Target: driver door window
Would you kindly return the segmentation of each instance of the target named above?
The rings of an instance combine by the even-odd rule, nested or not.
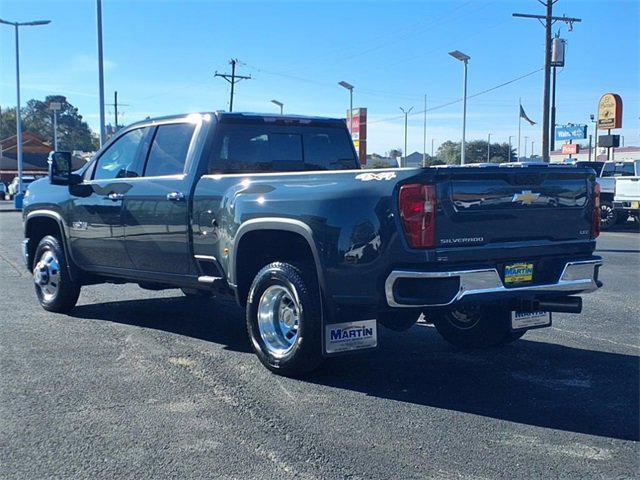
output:
[[[97,162],[94,174],[94,180],[105,180],[121,178],[136,177],[140,176],[141,172],[138,160],[140,157],[139,152],[144,143],[144,139],[148,131],[148,128],[140,128],[128,132],[117,140],[101,155]]]

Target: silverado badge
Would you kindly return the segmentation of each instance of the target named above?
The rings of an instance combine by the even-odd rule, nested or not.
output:
[[[520,193],[513,194],[512,203],[519,202],[525,205],[530,205],[536,201],[540,195],[539,193],[534,193],[530,190],[524,190]]]

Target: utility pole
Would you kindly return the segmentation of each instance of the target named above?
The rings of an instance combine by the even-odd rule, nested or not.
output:
[[[491,161],[490,160],[490,147],[491,133],[488,133],[487,151],[487,162]]]
[[[533,158],[534,156],[534,142],[532,139],[531,146],[531,150],[530,157]]]
[[[118,131],[118,106],[129,106],[131,105],[127,104],[118,103],[118,92],[114,90],[114,103],[110,104],[106,104],[106,105],[115,107],[114,108],[114,131]]]
[[[431,143],[431,155],[433,158],[434,154],[434,140],[436,139],[432,138]]]
[[[524,157],[526,160],[527,156],[527,150],[528,136],[524,136],[525,141],[524,142]]]
[[[400,109],[403,113],[405,117],[404,128],[404,156],[401,167],[406,167],[407,149],[407,143],[408,133],[407,135],[408,127],[408,117],[409,113],[413,110],[413,106],[407,110],[406,111],[403,107],[399,107]]]
[[[426,168],[426,155],[427,133],[427,96],[425,93],[424,98],[424,107],[423,130],[423,161],[422,166]]]
[[[231,89],[230,94],[229,111],[233,113],[234,88],[236,83],[244,79],[251,79],[251,76],[241,76],[235,74],[236,65],[239,61],[236,59],[231,59],[230,62],[232,69],[232,74],[221,74],[216,71],[214,75],[216,77],[221,77],[231,84]]]
[[[544,162],[549,162],[549,137],[550,129],[549,125],[550,119],[550,91],[551,69],[551,59],[552,25],[557,21],[564,21],[569,27],[571,31],[574,22],[581,22],[581,19],[568,17],[564,16],[555,18],[552,14],[552,6],[559,0],[537,0],[546,7],[546,15],[540,15],[516,13],[511,14],[515,17],[533,19],[537,19],[545,28],[545,60],[544,77],[543,100],[542,142],[542,158]]]

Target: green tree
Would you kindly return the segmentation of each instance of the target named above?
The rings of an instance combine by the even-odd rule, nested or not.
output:
[[[49,107],[51,102],[58,102],[62,105],[57,115],[58,133],[58,149],[73,151],[73,150],[92,151],[98,149],[98,138],[91,130],[76,107],[69,103],[64,96],[54,95],[46,97],[44,101],[33,99],[28,101],[26,107],[22,109],[23,131],[32,133],[53,144],[53,114]],[[2,116],[0,128],[0,132],[2,139],[15,134],[15,108],[2,110]]]
[[[474,140],[466,143],[465,159],[465,163],[483,163],[487,162],[487,141],[481,140]],[[437,158],[448,164],[460,164],[460,142],[447,141],[440,145],[437,154]],[[490,157],[489,162],[496,163],[509,162],[509,145],[505,143],[500,144],[496,143],[492,143],[490,149]],[[514,161],[515,157],[512,149],[511,154],[511,160]]]

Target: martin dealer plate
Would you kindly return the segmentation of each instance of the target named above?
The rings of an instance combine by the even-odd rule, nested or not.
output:
[[[528,329],[535,328],[541,328],[551,326],[552,319],[551,318],[551,313],[542,311],[538,312],[529,312],[511,311],[511,326],[512,330]]]
[[[325,350],[327,354],[377,347],[377,323],[375,319],[371,320],[366,320],[326,325],[325,330]]]
[[[504,278],[505,284],[510,285],[520,283],[531,282],[533,279],[533,273],[534,267],[533,263],[521,262],[519,263],[510,264],[505,266],[504,274]]]

